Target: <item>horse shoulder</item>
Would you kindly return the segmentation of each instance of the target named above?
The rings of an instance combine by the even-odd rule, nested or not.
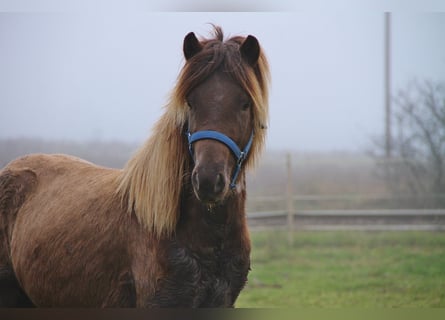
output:
[[[159,239],[155,237],[145,228],[141,226],[134,214],[131,214],[130,225],[131,232],[129,232],[126,238],[131,254],[131,272],[133,279],[134,289],[136,296],[136,306],[146,308],[156,306],[153,301],[158,283],[165,275],[165,270],[161,262],[161,258],[164,252]]]

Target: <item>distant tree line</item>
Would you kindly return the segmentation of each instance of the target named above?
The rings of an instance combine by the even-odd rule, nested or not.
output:
[[[2,168],[13,159],[27,154],[36,153],[60,153],[73,155],[89,161],[99,165],[115,168],[122,168],[137,148],[137,145],[120,142],[110,142],[94,141],[84,142],[62,141],[50,141],[34,138],[16,138],[12,139],[0,139],[0,168]]]
[[[409,193],[416,195],[429,195],[431,200],[435,202],[437,206],[445,206],[445,161],[445,83],[435,83],[431,81],[412,81],[393,98],[393,108],[391,116],[393,131],[391,143],[392,147],[390,159],[386,157],[383,137],[377,138],[374,142],[375,147],[373,153],[374,157],[379,160],[381,174],[386,181],[389,188],[396,194]]]

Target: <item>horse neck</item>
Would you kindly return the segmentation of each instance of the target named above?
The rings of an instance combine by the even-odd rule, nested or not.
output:
[[[176,232],[176,236],[178,243],[186,246],[193,251],[204,251],[212,247],[231,247],[232,244],[239,247],[249,242],[246,223],[245,208],[246,191],[245,190],[245,175],[244,173],[239,176],[238,185],[239,190],[230,195],[224,203],[213,207],[204,204],[198,200],[194,194],[190,183],[185,184],[182,194],[181,213]]]

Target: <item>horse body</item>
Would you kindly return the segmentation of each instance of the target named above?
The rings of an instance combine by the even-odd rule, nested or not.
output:
[[[5,203],[17,197],[22,199],[19,210],[10,213],[11,208],[3,207],[0,218],[9,220],[7,231],[3,238],[1,257],[11,257],[11,262],[3,259],[0,268],[13,270],[20,286],[32,302],[39,306],[62,306],[66,307],[85,306],[155,307],[164,306],[192,307],[231,306],[245,282],[249,266],[249,256],[250,248],[248,238],[240,238],[244,227],[243,217],[225,212],[239,213],[241,201],[228,201],[227,206],[217,208],[209,215],[208,208],[197,202],[189,191],[184,193],[176,239],[156,239],[140,225],[135,217],[128,217],[115,193],[119,171],[96,166],[76,158],[59,155],[33,155],[16,160],[1,172],[0,179],[9,183],[3,183],[0,193],[8,194],[11,199],[1,199]],[[16,299],[22,298],[19,287],[14,287],[3,295],[16,295]],[[5,277],[2,282],[14,280]],[[5,297],[0,297],[0,302],[5,301]],[[34,211],[37,204],[41,209]]]
[[[245,214],[246,186],[244,167],[252,165],[265,140],[264,130],[267,119],[267,63],[254,36],[236,37],[224,42],[221,29],[215,26],[215,39],[198,40],[192,32],[184,39],[184,54],[186,62],[165,112],[154,128],[154,133],[122,170],[100,167],[80,159],[63,155],[29,155],[13,161],[0,172],[0,306],[87,307],[232,307],[245,284],[250,266],[250,243]]]

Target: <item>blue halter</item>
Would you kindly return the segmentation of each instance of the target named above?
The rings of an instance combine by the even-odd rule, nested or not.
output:
[[[234,155],[236,159],[236,166],[230,184],[230,188],[233,189],[236,187],[236,181],[241,169],[242,164],[246,158],[250,150],[253,140],[254,134],[253,130],[246,145],[243,151],[238,146],[232,139],[225,135],[217,131],[207,130],[202,131],[198,131],[194,133],[190,133],[188,130],[186,134],[187,135],[189,146],[189,150],[193,159],[193,143],[200,140],[209,139],[218,141],[224,144],[231,150]]]

